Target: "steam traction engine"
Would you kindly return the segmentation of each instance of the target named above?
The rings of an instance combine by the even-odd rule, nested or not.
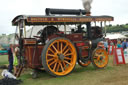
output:
[[[44,16],[39,16],[33,15],[35,16],[29,15],[20,15],[14,18],[12,22],[12,25],[17,27],[19,30],[19,37],[18,41],[19,41],[20,56],[19,58],[21,67],[28,67],[34,69],[44,68],[48,73],[54,76],[64,76],[70,73],[74,68],[76,64],[77,61],[80,66],[86,67],[92,62],[93,66],[97,68],[103,68],[107,65],[108,61],[108,55],[106,51],[105,49],[104,51],[103,45],[104,35],[102,31],[103,30],[102,25],[102,23],[104,23],[104,27],[107,21],[113,21],[113,17],[109,16],[90,16],[90,13],[88,13],[84,10],[79,10],[59,9],[53,9],[47,8],[46,11],[46,15]],[[36,25],[40,25],[45,26],[38,32],[39,36],[32,36],[35,38],[30,38],[26,37],[26,26],[34,26]],[[100,23],[101,25],[102,26],[96,26],[96,22]],[[65,28],[68,26],[74,26],[74,28]],[[63,27],[63,31],[59,29],[62,29],[58,26],[63,26]],[[91,26],[93,22],[94,26]]]

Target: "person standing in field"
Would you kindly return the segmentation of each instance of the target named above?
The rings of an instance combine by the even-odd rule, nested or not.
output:
[[[126,39],[122,42],[122,46],[123,50],[127,48],[127,44]]]
[[[126,48],[128,48],[128,42],[126,42],[127,44],[126,43]]]
[[[17,47],[15,47],[14,54],[14,63],[13,61],[14,69],[14,74],[16,77],[17,73],[17,72],[19,64],[18,57],[19,59],[19,48]]]
[[[110,41],[110,45],[113,46],[114,45],[113,41]]]
[[[11,43],[8,49],[8,60],[9,62],[8,71],[12,73],[13,67],[13,55],[11,47],[12,47],[12,46]]]
[[[108,51],[108,43],[106,39],[104,42],[104,44],[105,50]]]
[[[121,48],[122,47],[120,39],[118,42],[117,40],[117,48]]]

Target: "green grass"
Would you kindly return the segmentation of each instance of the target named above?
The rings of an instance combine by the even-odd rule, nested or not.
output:
[[[8,55],[0,55],[0,66],[7,64],[8,64]],[[3,69],[0,69],[0,80],[2,78],[1,75],[1,73]]]
[[[114,80],[112,78],[119,80],[120,79],[116,79],[119,77],[118,74],[120,74],[120,76],[123,76],[125,75],[120,72],[124,71],[126,73],[128,70],[128,69],[124,70],[125,69],[127,65],[114,66],[113,63],[113,59],[111,55],[110,58],[108,59],[110,59],[107,67],[103,69],[95,69],[92,65],[92,64],[87,67],[84,68],[79,66],[80,65],[76,65],[76,66],[72,73],[66,76],[62,77],[56,77],[56,78],[51,76],[47,73],[44,71],[40,72],[39,74],[39,78],[35,79],[32,79],[32,76],[30,75],[30,71],[28,71],[19,78],[25,82],[21,85],[106,85],[111,84],[109,85],[114,85],[118,82],[119,84],[116,85],[123,84],[121,83],[117,81],[117,82]],[[125,81],[123,82],[126,82],[128,78],[127,78],[123,80]]]
[[[76,66],[72,73],[66,76],[62,77],[53,77],[47,73],[43,70],[37,74],[39,74],[39,77],[36,79],[32,79],[32,76],[29,74],[33,71],[30,69],[26,69],[19,79],[20,79],[24,82],[20,85],[127,85],[128,81],[127,82],[128,78],[128,67],[127,63],[126,65],[119,65],[117,66],[113,65],[113,58],[111,55],[109,58],[109,62],[107,67],[103,69],[95,69],[91,63],[88,67],[82,67],[78,65],[76,65]],[[1,58],[0,60],[1,62]]]
[[[7,64],[8,64],[8,55],[0,55],[0,65]]]

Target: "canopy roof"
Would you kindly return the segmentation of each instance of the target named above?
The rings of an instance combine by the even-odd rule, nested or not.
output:
[[[56,25],[67,24],[82,24],[83,22],[83,24],[88,22],[92,22],[93,20],[93,22],[100,21],[113,21],[114,18],[111,16],[52,16],[54,15],[50,16],[46,15],[47,16],[35,15],[18,15],[20,16],[16,16],[12,21],[12,25],[17,26],[18,24],[18,22],[23,21],[21,20],[25,21],[25,25],[50,25],[48,24],[52,25]]]

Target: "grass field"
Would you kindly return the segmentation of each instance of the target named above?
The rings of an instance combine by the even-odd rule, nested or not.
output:
[[[109,62],[107,67],[103,69],[95,69],[92,65],[88,65],[90,66],[84,68],[79,66],[80,65],[76,65],[76,66],[72,73],[66,76],[62,77],[56,77],[56,78],[51,76],[47,73],[45,71],[39,72],[39,78],[35,79],[32,79],[32,76],[30,74],[31,70],[29,69],[28,69],[23,73],[19,79],[23,80],[23,83],[20,85],[128,85],[128,66],[127,64],[125,65],[114,66],[113,63],[112,56],[109,57]],[[3,57],[5,58],[6,56],[0,56],[0,64],[1,62],[1,61]],[[6,65],[7,61],[5,61],[5,63]],[[2,60],[2,64],[5,64],[3,63],[4,61],[3,62]],[[1,75],[0,78],[2,78]],[[8,59],[3,59],[6,60]],[[0,72],[2,71],[1,69]]]
[[[8,56],[6,55],[0,55],[0,65],[7,64],[8,64]]]

